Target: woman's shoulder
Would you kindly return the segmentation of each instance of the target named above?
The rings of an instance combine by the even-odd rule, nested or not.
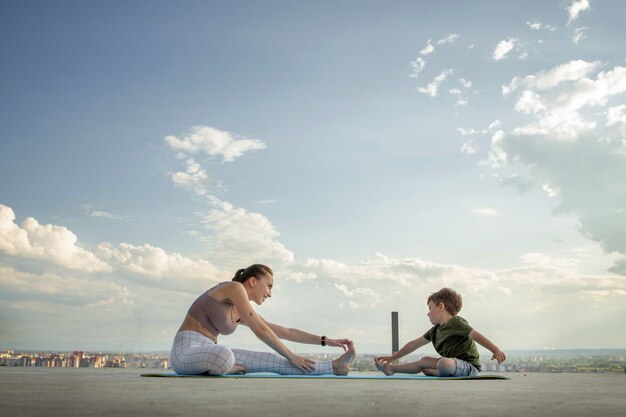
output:
[[[208,290],[207,293],[211,294],[220,293],[229,293],[233,291],[237,291],[243,288],[243,286],[240,282],[234,281],[225,281],[219,283]]]

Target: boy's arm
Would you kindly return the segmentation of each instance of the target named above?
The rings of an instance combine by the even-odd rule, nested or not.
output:
[[[418,338],[407,343],[397,352],[392,355],[388,356],[380,357],[376,358],[376,362],[382,359],[386,362],[391,362],[407,355],[419,348],[429,343],[429,341],[422,336]]]
[[[473,329],[469,334],[469,338],[474,341],[491,351],[493,355],[491,359],[496,359],[500,363],[506,361],[506,355],[492,342],[486,337],[480,333]]]

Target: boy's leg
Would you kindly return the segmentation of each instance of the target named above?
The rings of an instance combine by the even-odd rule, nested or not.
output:
[[[400,373],[415,374],[419,373],[428,369],[436,369],[439,358],[428,357],[424,357],[419,360],[415,362],[406,363],[402,364],[391,364],[384,366],[376,364],[377,368],[383,372],[388,375],[392,375],[395,373]]]
[[[451,376],[455,375],[457,368],[455,360],[451,358],[441,358],[437,363],[437,375],[442,377]]]
[[[434,369],[424,369],[424,375],[445,377],[458,376],[476,376],[479,372],[474,366],[465,361],[455,358],[442,358],[438,360],[436,368]]]

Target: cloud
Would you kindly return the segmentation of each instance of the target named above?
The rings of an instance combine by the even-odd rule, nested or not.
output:
[[[217,268],[212,264],[205,260],[192,259],[176,253],[168,253],[161,248],[146,244],[140,246],[124,243],[114,246],[107,242],[103,242],[97,246],[96,252],[101,259],[105,260],[111,265],[137,274],[146,276],[157,282],[165,278],[177,280],[203,280],[207,282],[217,282],[220,274]]]
[[[507,54],[519,43],[519,39],[515,38],[510,38],[500,41],[497,45],[492,54],[492,58],[497,61],[504,59]]]
[[[4,294],[10,294],[14,300],[43,302],[54,304],[76,305],[90,307],[111,304],[115,302],[125,304],[133,304],[134,295],[129,288],[113,282],[80,278],[69,275],[62,275],[50,273],[37,274],[24,272],[6,267],[0,267],[0,287]]]
[[[443,81],[455,71],[451,69],[444,69],[441,73],[434,78],[432,82],[425,87],[418,87],[417,90],[422,93],[426,94],[433,97],[437,96],[439,87]]]
[[[412,73],[409,76],[412,78],[418,78],[420,72],[424,69],[426,65],[426,61],[422,58],[418,56],[415,60],[410,62],[410,65],[412,69]]]
[[[469,155],[474,154],[478,152],[475,142],[472,140],[469,141],[464,143],[461,148],[461,153],[467,154]]]
[[[91,217],[101,218],[105,218],[115,220],[120,220],[125,218],[126,217],[116,215],[112,213],[106,211],[93,209],[92,205],[86,204],[82,206],[82,207],[86,214]]]
[[[568,15],[568,24],[572,22],[578,18],[581,12],[589,9],[590,5],[588,0],[572,0],[571,4],[567,7]]]
[[[535,184],[533,182],[529,177],[525,177],[520,175],[510,175],[505,178],[501,180],[501,184],[505,186],[509,186],[517,190],[521,195],[531,190]]]
[[[448,43],[452,44],[453,43],[460,38],[460,35],[456,34],[452,33],[454,34],[450,34],[445,37],[441,39],[436,42],[438,44],[444,44]]]
[[[14,223],[16,216],[10,207],[0,204],[0,251],[12,256],[39,260],[66,268],[91,273],[111,270],[110,266],[100,260],[92,253],[77,245],[77,236],[65,227],[48,224],[43,226],[35,219],[31,217],[26,218],[21,225]]]
[[[526,86],[538,90],[544,90],[552,88],[569,81],[576,81],[584,78],[598,69],[601,65],[601,61],[589,62],[582,60],[573,60],[567,63],[559,65],[547,71],[540,71],[535,74],[527,76],[523,78],[518,77],[514,77],[508,86],[503,86],[503,94],[508,94],[516,90],[521,86]]]
[[[543,23],[536,21],[532,21],[534,22],[527,21],[526,23],[532,30],[539,31],[539,30],[554,31],[558,28],[552,25],[543,24]]]
[[[550,90],[545,97],[541,97],[537,94],[525,91],[516,106],[516,110],[521,111],[532,112],[537,115],[537,119],[526,126],[521,126],[513,131],[517,134],[536,134],[551,135],[554,139],[563,140],[574,140],[581,134],[594,130],[597,124],[595,120],[590,120],[584,116],[582,111],[585,107],[606,105],[610,98],[626,91],[626,67],[616,67],[609,71],[599,73],[596,79],[591,79],[586,76],[591,68],[595,68],[597,64],[578,61],[573,61],[557,67],[547,73],[540,73],[535,76],[526,77],[523,82],[532,90]],[[511,85],[516,83],[515,78]]]
[[[580,27],[575,30],[572,41],[576,44],[580,43],[583,40],[587,38],[586,33],[588,29],[587,27]]]
[[[176,186],[189,191],[193,194],[199,196],[205,196],[208,192],[208,188],[209,176],[205,170],[192,158],[188,158],[186,161],[186,168],[184,172],[172,172],[168,173],[171,180]]]
[[[496,210],[489,208],[477,208],[472,210],[473,213],[479,215],[484,216],[488,216],[490,217],[499,215],[500,213]]]
[[[600,63],[576,60],[522,78],[516,77],[509,86],[509,92],[515,91],[521,86],[525,87],[515,105],[515,110],[531,116],[530,123],[516,127],[509,133],[502,131],[495,134],[492,141],[487,164],[495,168],[525,169],[532,183],[541,184],[548,196],[558,199],[555,214],[576,216],[580,223],[579,229],[582,234],[599,243],[609,253],[626,254],[626,190],[622,184],[626,175],[626,154],[622,146],[624,105],[610,105],[612,100],[626,91],[626,68],[618,66],[595,74],[601,67]],[[621,271],[620,265],[616,265],[613,271]]]
[[[427,46],[423,48],[420,52],[421,55],[428,55],[434,52],[434,47],[432,44],[430,38],[427,43]]]
[[[606,113],[606,126],[619,126],[621,134],[626,134],[626,105],[620,105],[609,108]]]
[[[521,96],[517,102],[515,106],[515,110],[526,114],[537,113],[546,109],[545,105],[541,101],[540,96],[536,93],[528,90],[523,92]]]
[[[203,239],[212,258],[219,260],[221,266],[236,269],[244,265],[255,263],[288,263],[294,261],[294,254],[276,239],[280,235],[268,218],[258,213],[250,212],[242,208],[236,208],[231,204],[214,197],[210,198],[212,209],[207,213],[201,215],[201,221],[204,228],[208,233]]]
[[[204,153],[211,157],[216,156],[221,156],[224,162],[228,162],[233,161],[247,152],[253,150],[263,149],[267,146],[259,140],[238,137],[228,132],[222,131],[212,127],[206,126],[194,126],[185,134],[179,137],[171,135],[164,138],[165,142],[174,149],[182,151],[188,154],[194,154],[200,152]]]

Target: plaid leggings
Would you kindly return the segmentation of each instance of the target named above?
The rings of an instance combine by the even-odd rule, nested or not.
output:
[[[305,374],[301,370],[293,366],[285,357],[269,352],[258,352],[240,349],[231,349],[225,346],[216,344],[210,339],[200,333],[189,330],[178,331],[175,338],[170,355],[170,362],[174,371],[180,374],[197,374],[208,373],[212,375],[222,375],[226,373],[236,364],[244,365],[248,372],[271,372],[283,375],[292,375]],[[328,361],[320,361],[315,364],[315,370],[308,374],[317,375],[332,374],[332,363]]]

